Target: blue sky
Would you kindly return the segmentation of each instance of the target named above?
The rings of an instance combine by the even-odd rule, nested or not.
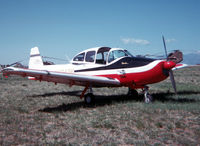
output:
[[[126,48],[133,54],[164,54],[162,39],[162,35],[164,35],[167,42],[168,51],[172,50],[179,49],[185,53],[196,52],[200,52],[200,0],[0,0],[0,64],[6,64],[21,60],[22,59],[28,59],[30,50],[30,48],[37,46],[43,56],[48,56],[66,59],[66,55],[71,58],[79,52],[88,48],[103,46]]]

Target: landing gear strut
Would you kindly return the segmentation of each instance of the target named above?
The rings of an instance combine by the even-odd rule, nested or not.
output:
[[[88,87],[89,87],[89,89],[87,94],[84,96],[84,100],[85,104],[90,105],[95,103],[95,96],[93,94],[92,87],[86,86],[82,94],[83,95],[84,95],[88,88]]]
[[[148,91],[148,87],[146,85],[143,91],[144,91],[144,97],[145,103],[151,103],[153,98],[152,97],[149,93]]]

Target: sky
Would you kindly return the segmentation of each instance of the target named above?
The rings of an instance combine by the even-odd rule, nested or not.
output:
[[[79,52],[89,48],[104,46],[122,48],[129,50],[134,56],[139,54],[144,55],[148,54],[157,55],[164,55],[162,36],[163,34],[165,38],[168,52],[179,49],[185,54],[193,52],[200,53],[200,0],[0,0],[0,64],[8,64],[24,59],[28,62],[30,51],[30,49],[37,46],[40,50],[41,56],[46,56],[65,59],[69,58],[71,59]]]

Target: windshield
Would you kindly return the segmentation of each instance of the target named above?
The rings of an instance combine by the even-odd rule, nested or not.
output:
[[[109,63],[117,59],[118,58],[125,57],[123,56],[133,57],[133,55],[129,52],[126,50],[114,50],[109,53],[108,62]]]
[[[129,56],[122,50],[113,50],[115,51],[111,51],[108,58],[108,63],[109,63],[117,59],[118,58],[120,58],[124,56]]]

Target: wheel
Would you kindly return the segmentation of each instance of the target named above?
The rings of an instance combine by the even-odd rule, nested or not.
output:
[[[137,99],[139,95],[138,94],[137,90],[129,88],[128,95],[129,97],[133,97]]]
[[[147,93],[143,96],[145,96],[145,103],[151,103],[152,101],[152,96],[148,93]]]
[[[88,105],[90,104],[94,104],[95,100],[95,98],[93,94],[91,93],[87,93],[89,94],[86,94],[84,98],[84,102]]]

